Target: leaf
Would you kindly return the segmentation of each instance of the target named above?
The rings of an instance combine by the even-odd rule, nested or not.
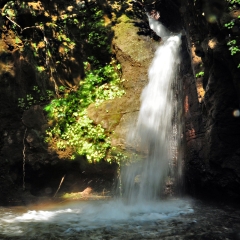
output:
[[[45,106],[44,110],[48,112],[51,111],[52,108],[51,105],[46,105],[48,106]]]

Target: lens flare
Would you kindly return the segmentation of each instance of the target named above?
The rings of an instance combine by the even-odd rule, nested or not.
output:
[[[211,14],[207,16],[206,17],[207,21],[210,23],[216,23],[217,22],[217,18],[216,15]]]
[[[233,116],[236,117],[240,117],[240,110],[238,109],[237,109],[233,111]]]

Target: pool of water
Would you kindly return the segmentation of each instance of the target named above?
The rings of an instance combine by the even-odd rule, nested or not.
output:
[[[157,202],[144,202],[133,205],[129,205],[120,200],[71,202],[58,204],[49,204],[24,207],[0,208],[0,239],[115,239],[130,239],[134,240],[141,239],[240,239],[240,211],[229,207],[220,208],[213,205],[209,205],[199,202],[187,199],[170,199],[172,200]]]

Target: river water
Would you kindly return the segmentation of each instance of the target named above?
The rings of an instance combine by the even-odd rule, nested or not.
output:
[[[129,205],[118,199],[119,200],[99,201],[100,200],[92,201],[70,202],[55,204],[36,205],[25,207],[0,208],[0,239],[44,239],[80,239],[84,240],[107,239],[115,240],[128,239],[136,240],[141,239],[232,239],[240,239],[240,210],[230,207],[218,207],[211,204],[205,204],[201,202],[188,199],[170,199],[145,205]]]

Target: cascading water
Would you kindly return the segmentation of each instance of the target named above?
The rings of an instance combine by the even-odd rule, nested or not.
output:
[[[131,133],[129,137],[131,144],[138,152],[142,152],[143,158],[136,161],[130,166],[123,168],[122,173],[123,196],[131,202],[153,200],[159,199],[165,179],[168,174],[170,161],[173,157],[170,149],[173,124],[174,94],[173,86],[176,78],[177,69],[179,62],[179,48],[181,44],[181,36],[177,35],[171,36],[167,29],[160,23],[149,17],[149,22],[150,26],[163,40],[163,42],[156,51],[155,56],[149,71],[149,82],[143,91],[141,97],[141,105],[136,126]]]
[[[181,219],[184,215],[194,212],[189,201],[177,199],[171,199],[159,201],[159,196],[162,191],[162,187],[167,176],[170,170],[169,166],[170,161],[173,156],[171,149],[173,147],[176,151],[176,135],[180,133],[178,126],[174,121],[174,103],[176,106],[176,97],[173,92],[173,87],[176,76],[179,59],[179,49],[181,42],[181,37],[176,35],[172,36],[159,22],[149,18],[150,27],[162,38],[163,42],[156,52],[155,57],[149,71],[149,83],[142,92],[141,102],[142,102],[136,126],[129,137],[129,141],[134,142],[136,149],[140,149],[141,154],[146,156],[141,160],[134,163],[122,171],[123,194],[123,198],[116,199],[109,201],[101,201],[68,203],[61,205],[48,206],[44,209],[38,210],[33,206],[32,209],[25,208],[17,209],[8,209],[0,208],[0,237],[22,237],[17,239],[36,239],[36,235],[40,239],[65,239],[68,237],[75,239],[103,239],[102,236],[106,235],[106,239],[162,239],[162,236],[175,234],[175,225],[168,222],[175,218]],[[175,144],[172,144],[174,135]],[[124,232],[128,231],[128,237]]]

